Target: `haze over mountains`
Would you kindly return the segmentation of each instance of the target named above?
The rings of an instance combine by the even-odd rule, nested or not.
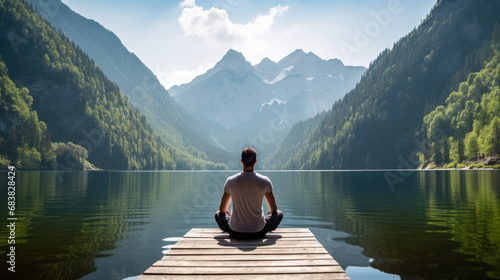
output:
[[[366,69],[362,67],[345,66],[339,59],[323,60],[311,52],[307,53],[299,49],[276,63],[265,57],[259,64],[253,66],[247,61],[242,54],[234,50],[229,50],[223,58],[211,69],[204,74],[197,77],[190,83],[172,87],[169,91],[177,102],[190,113],[200,118],[207,119],[229,129],[235,129],[258,118],[261,113],[266,113],[267,107],[276,104],[294,116],[295,121],[310,117],[329,109],[335,101],[342,97],[346,92],[353,88]]]

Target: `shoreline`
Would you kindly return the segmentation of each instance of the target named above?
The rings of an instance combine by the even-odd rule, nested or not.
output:
[[[453,163],[445,163],[437,165],[433,161],[429,161],[422,164],[416,169],[423,170],[437,170],[441,169],[456,170],[474,170],[481,169],[492,170],[496,170],[500,169],[500,156],[489,156],[491,157],[482,158],[475,161],[465,161],[461,163],[451,162]]]

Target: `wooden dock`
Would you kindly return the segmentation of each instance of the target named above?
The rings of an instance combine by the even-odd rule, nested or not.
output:
[[[200,228],[193,228],[167,252],[163,258],[155,263],[140,276],[137,280],[182,279],[307,279],[350,279],[341,267],[318,241],[308,228],[281,228],[267,234],[266,238],[254,240],[238,240],[229,238],[228,234],[218,229]]]

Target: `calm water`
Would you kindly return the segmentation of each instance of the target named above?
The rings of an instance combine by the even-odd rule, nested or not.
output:
[[[320,172],[262,172],[273,180],[279,208],[285,213],[282,227],[309,227],[318,239],[346,270],[347,274],[355,279],[500,279],[500,171],[411,171],[392,188],[385,180],[385,171]],[[183,236],[192,227],[217,227],[212,216],[218,206],[225,178],[235,172],[81,172],[67,173],[41,172],[17,172],[16,273],[7,272],[7,227],[0,226],[1,279],[122,279],[140,274],[162,256],[162,246],[170,244],[162,238]],[[0,184],[5,190],[0,193],[0,202],[5,205],[0,212],[1,225],[7,224],[7,173],[0,173]]]

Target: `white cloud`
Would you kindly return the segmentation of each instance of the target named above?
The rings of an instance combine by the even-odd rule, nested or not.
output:
[[[264,57],[277,61],[298,48],[313,52],[324,59],[338,58],[347,63],[344,55],[339,46],[344,42],[352,44],[356,34],[353,29],[357,27],[363,30],[369,21],[373,21],[372,11],[378,12],[387,8],[387,1],[365,1],[367,5],[361,5],[356,1],[345,0],[333,1],[258,1],[226,0],[206,1],[202,3],[211,3],[219,9],[209,7],[203,8],[194,0],[162,1],[142,1],[140,6],[136,1],[107,1],[89,0],[85,1],[63,0],[72,9],[86,17],[91,18],[116,33],[127,48],[132,51],[151,69],[161,67],[161,71],[154,71],[166,87],[187,82],[211,67],[231,48],[243,53],[247,60],[256,65]],[[405,1],[400,4],[405,7],[401,13],[391,18],[391,22],[380,35],[372,38],[372,44],[360,53],[352,56],[350,64],[367,66],[384,48],[389,47],[421,21],[434,5],[436,0]],[[119,12],[115,11],[119,2]]]
[[[195,4],[195,0],[186,0],[180,3],[181,8],[182,7],[193,7],[197,4]]]
[[[268,35],[272,35],[271,27],[275,21],[275,17],[283,14],[288,8],[288,6],[279,6],[271,8],[268,14],[262,15],[258,15],[253,21],[246,24],[236,24],[231,21],[226,10],[211,7],[208,11],[190,1],[191,6],[185,5],[178,20],[179,25],[184,34],[190,36],[196,36],[212,42],[247,42],[253,40],[257,36]],[[190,0],[186,0],[180,4],[182,5]]]
[[[244,53],[245,57],[250,61],[254,63],[263,58],[263,53],[269,55],[271,50],[281,52],[272,46],[275,45],[274,41],[290,32],[284,31],[284,35],[272,29],[277,17],[282,15],[288,10],[288,6],[283,6],[279,5],[269,9],[268,13],[255,16],[252,20],[246,23],[242,24],[235,23],[230,19],[227,11],[223,9],[213,7],[206,9],[197,5],[194,0],[186,0],[180,3],[182,10],[181,14],[178,18],[178,24],[183,38],[178,38],[176,42],[183,42],[185,45],[189,39],[191,45],[195,44],[200,51],[195,51],[198,53],[203,53],[202,57],[206,57],[209,53],[211,56],[211,61],[220,59],[228,49],[232,48]],[[198,67],[185,62],[182,69],[177,69],[172,71],[166,76],[160,78],[163,85],[167,88],[171,86],[189,82],[195,77],[205,72],[214,65],[207,65],[208,60],[204,62],[206,67]],[[184,51],[190,54],[190,60],[195,60],[196,54],[192,53],[193,49]]]
[[[326,59],[340,57],[341,53],[332,54],[337,48],[340,32],[346,32],[341,28],[331,28],[339,24],[336,19],[341,15],[334,13],[325,20],[322,16],[297,20],[301,10],[293,10],[286,6],[278,5],[261,14],[255,15],[252,19],[242,23],[235,23],[229,17],[228,11],[220,8],[204,8],[193,2],[195,5],[183,7],[177,21],[181,35],[175,42],[187,44],[185,40],[191,40],[189,45],[195,45],[197,49],[188,49],[177,50],[176,53],[187,53],[191,61],[205,57],[210,57],[212,62],[219,60],[227,50],[231,48],[243,53],[246,59],[253,64],[257,64],[265,57],[278,61],[296,49],[301,48],[307,52],[311,51]],[[195,60],[191,65],[186,62],[181,67],[174,70],[168,80],[164,79],[164,85],[180,84],[188,82],[196,76],[205,72],[197,71],[198,65]],[[280,18],[279,18],[287,13],[286,18]]]

